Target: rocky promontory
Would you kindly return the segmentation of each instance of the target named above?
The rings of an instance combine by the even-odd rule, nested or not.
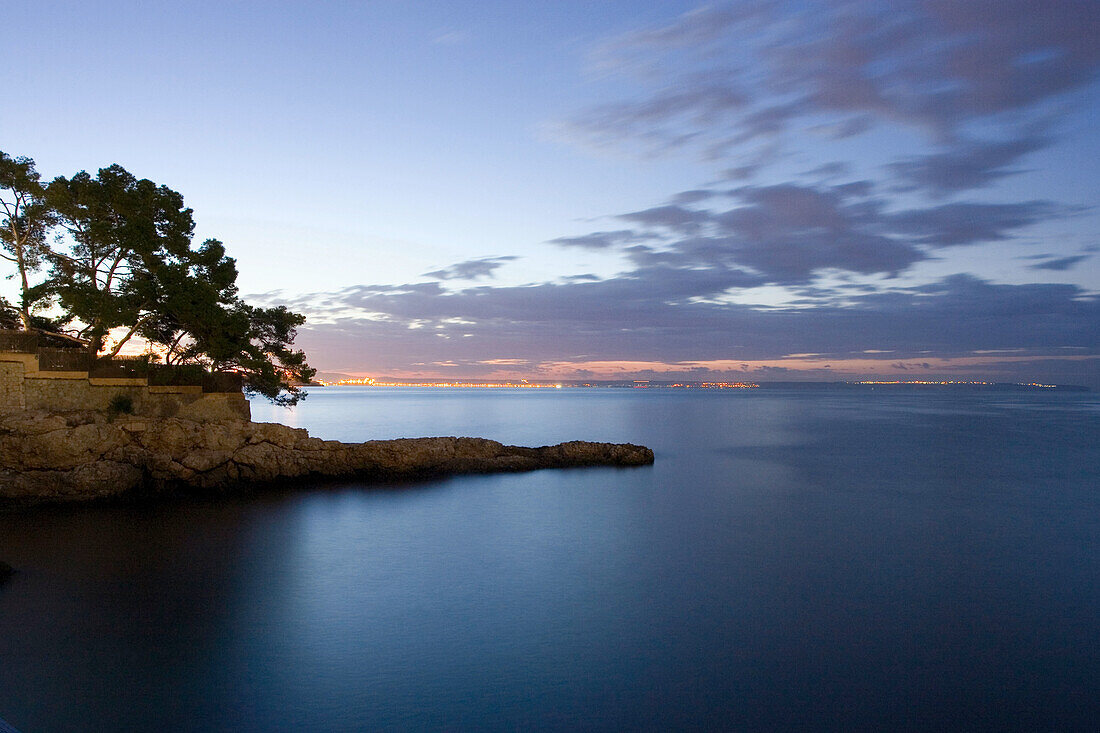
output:
[[[653,463],[653,452],[643,446],[576,441],[536,448],[510,446],[486,439],[450,437],[415,438],[347,443],[310,437],[307,431],[273,423],[256,423],[239,420],[213,421],[110,415],[94,411],[57,413],[25,411],[0,416],[0,501],[10,504],[89,500],[128,496],[138,497],[177,491],[229,491],[244,485],[310,477],[343,477],[382,481],[465,473],[511,472],[585,466],[637,466]]]

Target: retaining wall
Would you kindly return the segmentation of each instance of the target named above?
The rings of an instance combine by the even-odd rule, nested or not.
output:
[[[177,417],[195,420],[251,419],[249,403],[242,392],[222,393],[204,393],[201,386],[150,386],[145,378],[90,378],[87,372],[41,371],[35,354],[0,352],[0,412],[23,410],[46,410],[55,411],[88,410],[107,411],[112,400],[120,396],[129,396],[134,414],[155,417]]]

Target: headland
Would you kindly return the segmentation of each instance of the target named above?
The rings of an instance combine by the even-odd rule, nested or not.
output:
[[[257,423],[240,419],[203,420],[183,418],[109,414],[95,410],[58,412],[24,410],[0,416],[0,503],[11,506],[124,498],[138,499],[181,492],[230,493],[255,485],[315,477],[389,481],[469,473],[511,472],[589,466],[639,466],[654,463],[653,451],[638,445],[576,441],[534,448],[506,445],[492,440],[466,437],[428,437],[346,443],[311,437],[305,430],[274,423]]]

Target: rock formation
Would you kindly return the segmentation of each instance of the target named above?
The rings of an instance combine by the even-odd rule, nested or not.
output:
[[[653,463],[652,450],[631,444],[572,442],[537,448],[510,446],[486,439],[446,437],[380,440],[354,444],[311,438],[306,431],[277,424],[239,421],[201,421],[176,418],[113,417],[94,411],[59,413],[24,411],[0,416],[0,500],[10,503],[91,500],[125,495],[138,496],[177,490],[230,490],[237,485],[306,477],[357,477],[369,480],[386,480],[461,473],[509,472],[581,466],[635,466]]]

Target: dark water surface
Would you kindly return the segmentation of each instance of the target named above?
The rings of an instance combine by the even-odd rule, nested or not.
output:
[[[0,590],[0,716],[27,733],[54,731],[328,731],[430,729],[954,729],[1097,730],[1100,713],[1100,398],[1091,394],[753,392],[698,393],[625,390],[461,391],[338,388],[317,391],[291,414],[254,403],[255,417],[299,425],[322,437],[347,440],[422,435],[476,435],[529,446],[578,439],[637,442],[655,448],[653,468],[572,470],[459,478],[378,489],[350,482],[239,499],[0,515],[0,556],[21,571]]]

